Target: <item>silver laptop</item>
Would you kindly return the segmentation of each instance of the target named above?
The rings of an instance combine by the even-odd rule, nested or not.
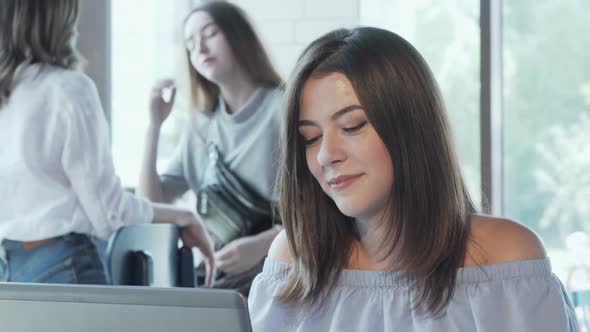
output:
[[[82,332],[99,332],[108,331],[113,332],[208,331],[229,331],[250,332],[251,328],[245,299],[239,293],[228,290],[107,286],[91,286],[0,283],[0,326],[2,331],[36,332],[41,331]]]

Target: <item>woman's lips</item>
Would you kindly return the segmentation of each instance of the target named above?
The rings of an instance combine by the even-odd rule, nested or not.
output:
[[[355,175],[345,175],[339,176],[328,181],[328,185],[333,189],[338,191],[343,190],[347,188],[352,185],[355,181],[359,179],[363,174],[357,174]]]

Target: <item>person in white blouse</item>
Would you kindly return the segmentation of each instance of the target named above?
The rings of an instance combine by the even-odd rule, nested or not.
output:
[[[0,5],[0,142],[0,242],[0,281],[55,283],[82,283],[105,284],[106,278],[105,271],[90,238],[94,236],[105,239],[118,228],[126,225],[156,222],[172,223],[181,227],[181,234],[185,245],[200,248],[208,266],[207,283],[211,284],[214,271],[214,260],[212,243],[200,220],[191,211],[164,204],[156,204],[124,191],[114,170],[110,147],[109,130],[94,83],[78,69],[81,61],[74,46],[79,4],[78,0],[37,1],[33,0],[1,0]]]

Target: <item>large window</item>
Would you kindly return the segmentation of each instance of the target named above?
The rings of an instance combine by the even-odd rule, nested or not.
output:
[[[412,43],[425,58],[431,68],[442,91],[450,117],[462,165],[462,170],[474,201],[479,205],[481,197],[480,144],[479,91],[480,87],[479,66],[480,43],[479,30],[479,0],[454,0],[441,2],[435,0],[399,1],[366,0],[360,2],[360,19],[362,25],[376,26],[396,32]]]
[[[137,184],[144,144],[145,134],[148,124],[148,107],[151,88],[159,78],[174,78],[179,86],[179,93],[171,118],[166,121],[162,129],[158,162],[158,168],[164,169],[187,119],[187,99],[182,97],[186,86],[186,63],[184,56],[181,27],[183,19],[189,8],[189,1],[133,0],[111,1],[112,84],[111,119],[113,150],[113,156],[117,172],[125,186],[133,186]]]
[[[503,1],[503,30],[504,160],[504,198],[505,214],[535,229],[542,237],[552,256],[554,269],[564,277],[569,267],[590,262],[588,255],[576,255],[574,251],[590,247],[584,235],[572,233],[590,230],[590,46],[586,35],[590,28],[590,2],[582,0],[574,1],[544,1]]]

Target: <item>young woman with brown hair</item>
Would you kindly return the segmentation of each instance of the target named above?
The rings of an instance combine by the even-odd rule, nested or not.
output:
[[[273,242],[262,272],[253,283],[249,304],[253,331],[577,331],[575,314],[559,280],[553,275],[541,241],[532,231],[514,221],[477,214],[461,174],[443,101],[431,71],[421,55],[405,40],[392,32],[374,28],[333,31],[314,41],[303,53],[287,85],[287,103],[279,175],[280,215],[285,229]]]
[[[247,295],[253,276],[258,273],[270,244],[281,228],[268,219],[252,229],[243,227],[250,217],[232,212],[249,210],[248,204],[242,206],[236,197],[230,197],[223,203],[228,216],[223,218],[215,218],[220,215],[211,216],[214,195],[205,187],[215,176],[211,166],[216,162],[210,158],[210,146],[214,144],[216,153],[241,185],[266,205],[269,214],[274,191],[277,165],[280,118],[279,106],[282,100],[281,79],[275,71],[263,46],[247,16],[239,7],[224,1],[213,1],[191,10],[184,23],[184,34],[187,57],[192,107],[191,119],[167,169],[159,175],[156,169],[157,149],[160,128],[170,113],[176,93],[174,82],[170,80],[161,81],[154,88],[151,101],[150,124],[147,135],[143,166],[138,191],[153,201],[171,202],[189,190],[193,191],[199,199],[199,206],[210,206],[200,211],[213,237],[217,242],[217,266],[221,273],[214,287],[237,289]],[[171,100],[163,99],[163,91],[167,88],[173,90]],[[236,228],[235,232],[227,231]]]

